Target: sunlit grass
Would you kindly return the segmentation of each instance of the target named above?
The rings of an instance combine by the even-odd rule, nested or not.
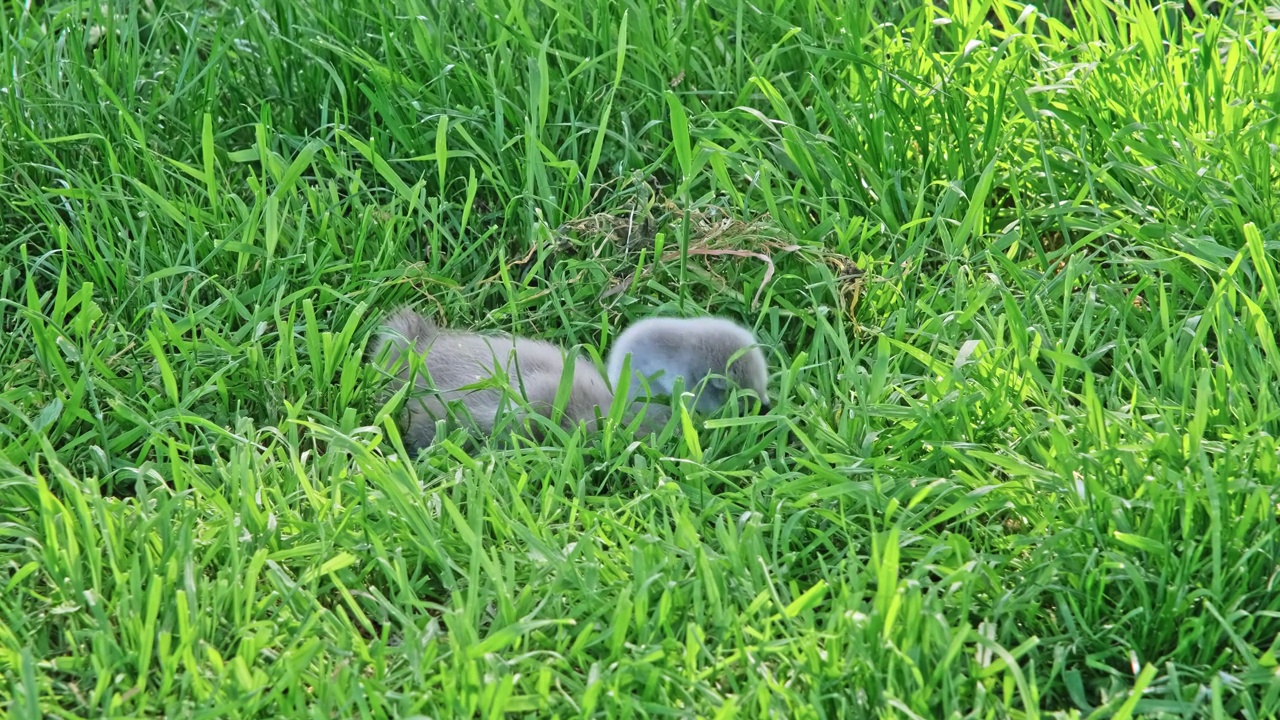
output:
[[[1280,435],[1278,81],[1276,14],[1261,3],[1163,5],[868,2],[670,3],[639,1],[539,3],[235,1],[10,4],[0,18],[0,706],[13,717],[579,717],[1271,717],[1280,712],[1277,488]],[[773,345],[775,411],[761,418],[712,420],[637,444],[613,426],[534,447],[470,449],[457,434],[420,459],[403,452],[395,411],[361,358],[382,312],[406,302],[459,326],[534,334],[599,357],[626,322],[653,312],[722,314],[744,320]]]

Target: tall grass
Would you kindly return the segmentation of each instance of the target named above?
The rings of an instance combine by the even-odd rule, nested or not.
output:
[[[634,716],[743,717],[1272,717],[1280,712],[1277,488],[1280,426],[1278,120],[1280,39],[1273,10],[1254,0],[1217,4],[951,2],[513,2],[97,2],[8,3],[0,19],[0,705],[13,717],[291,717]],[[471,451],[456,434],[419,459],[405,453],[390,405],[361,357],[382,312],[407,301],[455,325],[533,334],[600,355],[624,323],[652,312],[722,314],[743,319],[771,343],[778,408],[759,419],[710,419],[637,444],[612,426],[533,447]]]

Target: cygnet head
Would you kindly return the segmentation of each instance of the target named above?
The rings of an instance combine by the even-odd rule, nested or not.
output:
[[[631,398],[673,394],[676,378],[682,378],[685,388],[698,394],[694,407],[700,412],[709,414],[722,408],[736,389],[753,391],[765,409],[770,404],[767,389],[769,373],[767,361],[751,331],[727,319],[711,317],[681,319],[656,317],[642,320],[632,325],[619,335],[609,355],[607,366],[609,378],[616,390],[629,385]],[[623,364],[629,354],[631,358],[632,377],[625,383],[622,377]]]

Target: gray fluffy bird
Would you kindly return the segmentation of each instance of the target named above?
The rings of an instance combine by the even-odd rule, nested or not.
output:
[[[626,329],[616,340],[607,360],[608,379],[618,393],[626,386],[632,402],[644,396],[672,395],[677,378],[681,378],[685,388],[696,393],[695,409],[708,415],[726,405],[735,389],[751,390],[765,409],[769,404],[767,389],[769,372],[766,359],[751,331],[727,319],[715,317],[680,318],[654,317],[639,321]],[[630,379],[622,378],[624,361],[630,355]]]
[[[369,353],[375,364],[396,376],[395,391],[414,378],[406,404],[405,441],[411,451],[427,447],[435,440],[437,420],[461,424],[480,436],[492,436],[504,408],[516,414],[516,430],[530,415],[549,417],[555,409],[554,403],[566,366],[566,352],[552,343],[515,336],[443,329],[408,308],[391,313],[384,321]],[[642,412],[639,434],[660,429],[671,417],[670,406],[646,401],[651,397],[672,394],[676,377],[683,378],[687,388],[701,390],[694,408],[708,414],[725,405],[735,387],[753,390],[767,406],[768,367],[751,331],[720,318],[650,318],[636,323],[619,336],[607,362],[612,387],[586,358],[576,358],[560,425],[567,429],[582,422],[590,430],[597,429],[597,417],[607,415],[617,390],[629,392],[622,422],[627,426]],[[626,355],[631,355],[633,377],[629,383],[621,383],[621,370]],[[536,423],[529,428],[532,438],[543,439]]]

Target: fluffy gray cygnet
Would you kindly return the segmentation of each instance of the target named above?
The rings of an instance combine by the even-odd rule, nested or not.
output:
[[[505,400],[506,409],[517,414],[517,422],[532,414],[550,417],[566,364],[564,351],[551,343],[508,335],[489,335],[443,329],[410,309],[402,309],[387,316],[369,354],[376,364],[397,376],[396,391],[416,372],[415,387],[406,401],[405,441],[411,451],[426,447],[435,440],[437,419],[456,421],[485,436],[492,434],[505,401],[502,387],[471,387],[505,375],[515,398],[522,398],[528,406],[527,410],[512,399]],[[614,397],[608,385],[588,359],[576,358],[572,382],[561,425],[566,429],[580,422],[595,430],[597,413],[607,414]],[[529,430],[536,439],[541,439],[536,425]],[[411,355],[421,358],[421,363],[412,362]]]
[[[683,318],[653,317],[634,323],[618,336],[610,352],[607,363],[607,373],[616,393],[628,386],[629,399],[673,394],[676,378],[682,378],[685,389],[698,393],[694,408],[703,413],[711,413],[726,405],[734,388],[750,390],[757,395],[763,407],[768,408],[768,364],[751,331],[729,320],[715,317]],[[630,354],[631,379],[626,382],[622,377],[624,360]]]

